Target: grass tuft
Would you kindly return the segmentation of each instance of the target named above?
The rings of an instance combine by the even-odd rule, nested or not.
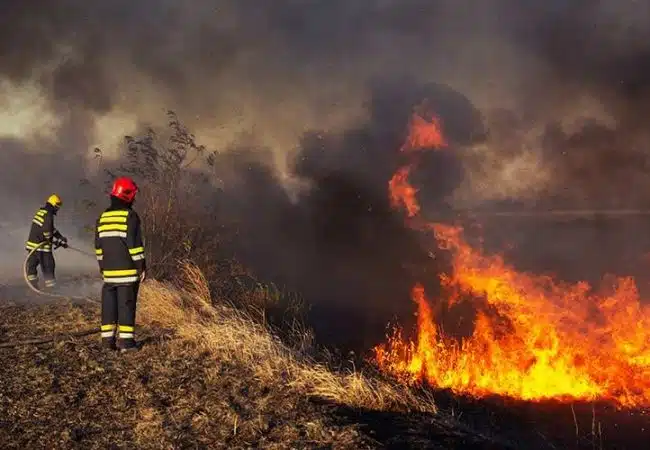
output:
[[[299,395],[312,396],[357,408],[384,410],[413,411],[435,413],[437,409],[432,399],[415,395],[407,387],[368,377],[360,372],[338,373],[287,346],[275,335],[246,312],[223,305],[213,305],[207,280],[196,266],[187,263],[182,266],[186,289],[180,291],[164,284],[152,281],[143,286],[141,297],[140,323],[176,329],[177,336],[193,342],[219,360],[243,364],[252,368],[256,378],[264,382],[270,382],[280,379],[289,388]]]

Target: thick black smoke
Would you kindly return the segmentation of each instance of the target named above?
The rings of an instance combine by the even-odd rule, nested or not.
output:
[[[434,84],[420,85],[411,80],[401,79],[372,84],[367,121],[341,133],[314,132],[304,136],[292,170],[293,175],[309,182],[310,188],[291,199],[268,165],[259,164],[249,151],[239,149],[223,154],[216,163],[218,177],[224,181],[224,190],[218,197],[221,214],[237,223],[238,237],[234,243],[236,256],[262,278],[299,293],[312,304],[312,321],[320,340],[346,348],[366,348],[382,339],[388,322],[395,318],[408,322],[413,310],[409,292],[416,282],[424,283],[432,296],[439,294],[437,274],[449,269],[445,254],[438,251],[431,240],[406,226],[402,213],[393,209],[389,202],[387,187],[391,176],[405,161],[397,151],[404,141],[413,106],[427,99],[438,105],[444,116],[464,124],[449,134],[450,148],[444,152],[430,152],[419,174],[427,173],[421,184],[427,187],[426,203],[432,208],[446,213],[444,199],[462,179],[463,171],[454,150],[483,132],[479,114],[466,98],[444,86]]]
[[[637,2],[601,2],[585,0],[568,4],[556,0],[542,3],[529,1],[495,0],[484,2],[480,8],[470,10],[450,1],[362,1],[353,3],[337,0],[321,3],[284,0],[265,5],[249,1],[200,1],[185,5],[163,0],[147,0],[136,4],[121,0],[108,3],[65,0],[55,5],[46,1],[29,2],[4,1],[2,19],[2,73],[17,81],[31,76],[35,68],[67,56],[60,68],[42,81],[51,83],[53,97],[66,100],[78,99],[89,107],[101,110],[110,108],[112,98],[120,94],[110,82],[113,72],[125,68],[144,72],[181,95],[194,74],[213,77],[237,62],[238,58],[252,54],[266,73],[250,74],[251,80],[260,81],[270,74],[305,72],[312,66],[329,67],[332,73],[360,66],[402,43],[411,45],[401,49],[404,73],[414,72],[427,66],[422,57],[443,61],[448,66],[458,66],[457,52],[486,37],[497,61],[503,49],[494,42],[501,41],[519,47],[523,57],[539,57],[550,73],[559,75],[566,83],[591,84],[596,88],[628,94],[643,92],[647,79],[647,7]],[[123,57],[123,67],[111,65],[117,57]]]

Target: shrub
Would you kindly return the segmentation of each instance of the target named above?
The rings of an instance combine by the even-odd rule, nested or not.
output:
[[[213,297],[244,309],[271,325],[282,326],[289,324],[295,330],[297,321],[302,323],[306,307],[298,295],[284,292],[275,285],[261,282],[242,264],[234,258],[232,250],[237,228],[234,218],[229,218],[221,208],[223,192],[218,186],[212,170],[219,161],[217,153],[197,144],[195,136],[182,124],[174,112],[168,111],[168,132],[164,137],[149,127],[140,137],[126,136],[124,153],[117,163],[105,162],[100,149],[93,150],[106,179],[99,182],[101,188],[85,179],[83,184],[94,190],[84,202],[86,210],[94,210],[93,218],[98,214],[101,203],[95,199],[100,192],[107,192],[117,176],[131,176],[139,186],[136,209],[142,219],[149,276],[158,280],[182,283],[177,280],[180,266],[190,263],[198,268],[208,281]]]

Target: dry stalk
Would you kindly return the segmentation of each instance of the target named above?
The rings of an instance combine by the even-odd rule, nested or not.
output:
[[[576,445],[580,444],[579,443],[579,427],[578,423],[577,418],[573,404],[571,404],[571,410],[573,417],[575,429],[576,439]]]

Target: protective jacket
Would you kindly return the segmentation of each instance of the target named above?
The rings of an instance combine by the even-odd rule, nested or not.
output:
[[[131,205],[119,199],[112,197],[111,206],[104,211],[96,222],[95,241],[95,250],[100,269],[105,283],[116,285],[132,284],[139,282],[140,276],[146,269],[145,251],[141,227],[141,222],[137,213],[131,209]]]
[[[52,243],[56,243],[65,239],[57,229],[54,224],[54,217],[57,211],[56,208],[48,203],[36,212],[33,219],[28,239],[25,246],[26,250],[31,251],[44,241],[48,243],[41,246],[37,251],[51,253],[52,251]]]

